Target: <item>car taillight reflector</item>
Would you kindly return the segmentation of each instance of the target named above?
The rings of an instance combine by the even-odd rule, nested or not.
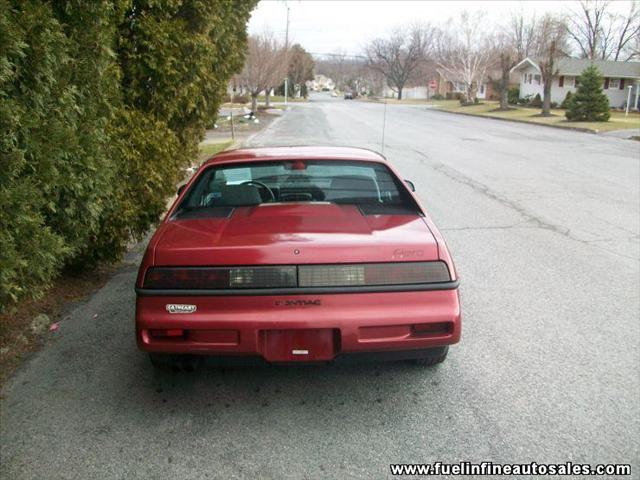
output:
[[[444,262],[399,262],[396,263],[360,264],[338,265],[317,265],[299,266],[299,287],[370,286],[402,285],[447,282],[451,280],[448,268]]]
[[[415,285],[452,281],[447,265],[442,261],[433,262],[400,262],[390,263],[281,266],[215,267],[159,267],[151,268],[147,271],[144,282],[144,288],[153,289],[178,290],[243,289],[313,287],[389,286],[394,285]]]
[[[203,289],[223,289],[230,288],[234,289],[251,288],[272,288],[295,287],[297,283],[296,266],[281,266],[279,267],[204,267],[184,268],[162,267],[149,269],[145,277],[144,288],[157,289]]]
[[[183,329],[154,329],[149,331],[150,336],[157,338],[170,338],[183,337],[185,333]]]

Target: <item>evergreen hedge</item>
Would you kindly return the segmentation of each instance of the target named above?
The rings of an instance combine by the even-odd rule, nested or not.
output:
[[[206,124],[214,120],[230,76],[242,67],[246,45],[246,24],[257,0],[217,0],[209,3],[198,0],[110,0],[45,2],[33,0],[0,0],[0,213],[0,312],[24,296],[38,296],[64,267],[87,268],[102,260],[113,260],[123,253],[127,241],[140,238],[159,218],[184,168],[195,155]]]

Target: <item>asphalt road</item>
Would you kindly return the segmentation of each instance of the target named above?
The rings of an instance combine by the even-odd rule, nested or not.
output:
[[[639,184],[640,143],[569,131],[453,115],[413,106],[387,107],[384,154],[416,185],[422,201],[446,236],[462,279],[463,339],[439,368],[425,369],[402,363],[292,368],[208,368],[192,374],[155,374],[144,355],[136,351],[133,333],[134,299],[133,285],[139,253],[102,290],[69,313],[45,349],[31,359],[6,386],[1,406],[2,479],[90,478],[381,478],[389,476],[389,463],[447,461],[632,463],[634,479],[640,473]],[[335,100],[323,95],[293,109],[250,142],[254,144],[323,144],[352,145],[380,149],[384,106],[377,104]]]

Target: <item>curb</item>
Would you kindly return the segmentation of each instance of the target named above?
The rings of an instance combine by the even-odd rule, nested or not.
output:
[[[571,130],[585,133],[596,134],[603,133],[601,132],[586,128],[566,126],[565,127],[561,126],[547,124],[515,119],[510,119],[485,115],[480,115],[469,113],[444,110],[436,106],[433,107],[426,110],[437,111],[456,115],[460,115],[478,118],[495,120],[507,122],[524,124],[552,128],[562,130]]]

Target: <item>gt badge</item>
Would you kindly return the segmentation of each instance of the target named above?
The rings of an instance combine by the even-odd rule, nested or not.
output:
[[[167,304],[166,309],[169,313],[174,314],[174,313],[185,314],[192,313],[197,310],[197,306],[188,304]]]

